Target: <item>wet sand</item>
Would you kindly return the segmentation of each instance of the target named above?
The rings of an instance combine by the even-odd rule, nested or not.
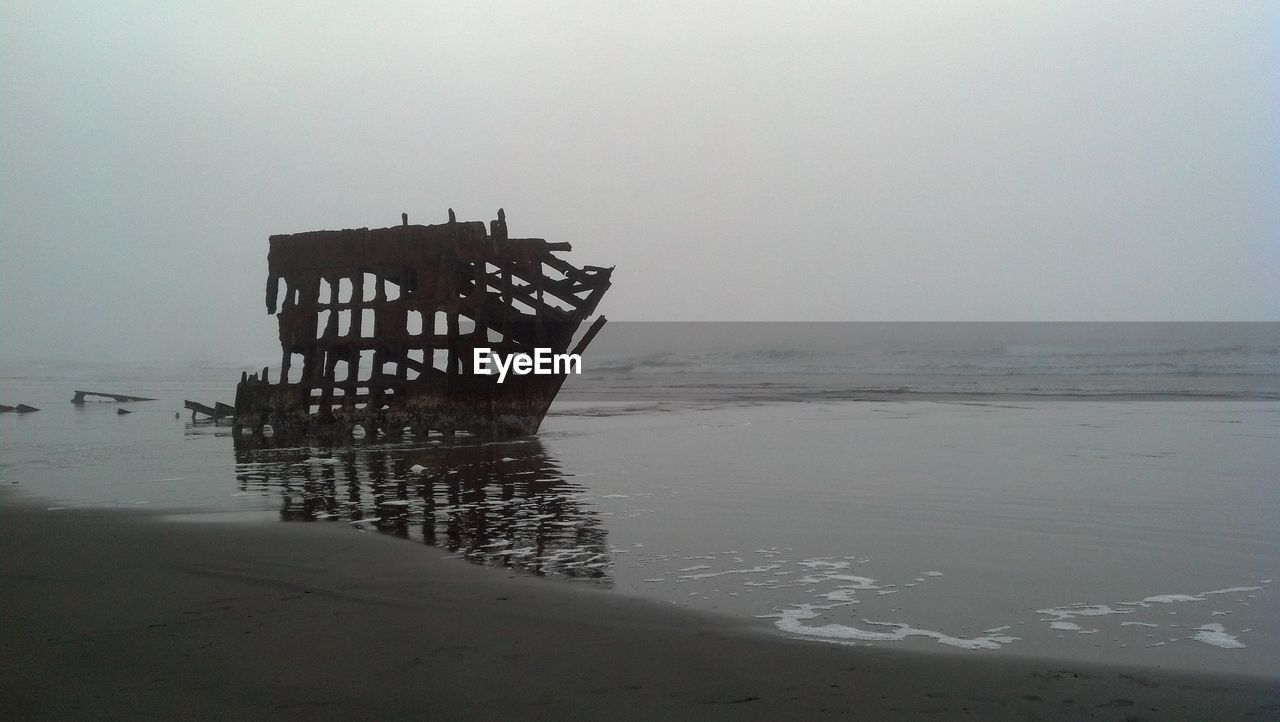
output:
[[[801,719],[846,716],[858,719],[1265,719],[1280,716],[1280,680],[1202,675],[966,652],[929,654],[796,641],[746,628],[742,621],[680,610],[607,592],[459,563],[430,548],[338,524],[198,524],[165,522],[153,511],[55,510],[6,495],[0,497],[0,637],[2,644],[0,706],[6,719],[163,717],[170,718],[715,719]]]

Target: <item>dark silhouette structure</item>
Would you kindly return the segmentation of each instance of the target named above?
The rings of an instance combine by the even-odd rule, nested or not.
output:
[[[152,398],[102,392],[75,390],[71,403],[78,406],[86,404],[86,397],[98,397],[99,400],[109,400],[115,402],[134,402],[156,400]]]
[[[267,373],[243,375],[236,392],[234,427],[258,432],[269,424],[274,432],[349,432],[359,425],[367,433],[413,431],[421,437],[434,430],[450,436],[459,430],[492,437],[534,434],[565,378],[564,374],[508,376],[500,385],[497,376],[472,373],[474,349],[484,347],[501,354],[534,353],[539,347],[563,354],[609,287],[612,268],[575,267],[554,254],[571,250],[570,245],[533,238],[509,238],[503,210],[490,222],[458,222],[450,209],[448,224],[409,226],[406,214],[400,227],[311,232],[270,237],[267,312],[277,316],[283,357],[279,382],[271,384]],[[591,326],[570,353],[581,353],[606,321],[602,315]]]

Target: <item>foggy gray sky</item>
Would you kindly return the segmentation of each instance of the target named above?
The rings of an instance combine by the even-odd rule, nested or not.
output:
[[[1280,5],[1275,3],[981,2],[794,4],[617,2],[519,3],[0,2],[0,353],[6,357],[125,358],[143,356],[222,358],[276,354],[275,324],[263,307],[268,234],[396,224],[405,210],[413,223],[443,222],[450,206],[465,220],[486,220],[505,206],[512,235],[571,241],[573,262],[619,266],[601,310],[614,320],[1280,320]]]

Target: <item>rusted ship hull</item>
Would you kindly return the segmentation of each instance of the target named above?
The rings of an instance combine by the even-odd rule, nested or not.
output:
[[[348,432],[360,425],[367,433],[413,431],[418,434],[466,432],[500,437],[535,433],[565,378],[564,374],[507,376],[502,384],[496,375],[476,374],[472,368],[474,349],[483,348],[505,355],[549,349],[551,353],[581,353],[605,321],[599,316],[572,350],[571,343],[610,285],[611,268],[575,267],[553,254],[571,250],[569,244],[508,237],[502,211],[487,231],[483,222],[457,222],[435,225],[408,225],[379,229],[360,229],[271,236],[266,309],[278,319],[282,358],[280,377],[272,384],[267,371],[243,375],[236,392],[234,425],[240,430],[287,432]]]

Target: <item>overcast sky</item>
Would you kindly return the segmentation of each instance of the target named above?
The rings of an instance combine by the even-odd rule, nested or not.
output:
[[[504,206],[512,234],[573,242],[572,262],[619,266],[601,310],[615,320],[1280,320],[1280,3],[1201,2],[659,3],[477,3],[65,2],[0,0],[0,351],[4,356],[233,358],[276,354],[275,324],[263,307],[268,235],[328,228],[396,225],[403,210],[418,223],[444,222],[449,206],[464,220],[486,220]]]

